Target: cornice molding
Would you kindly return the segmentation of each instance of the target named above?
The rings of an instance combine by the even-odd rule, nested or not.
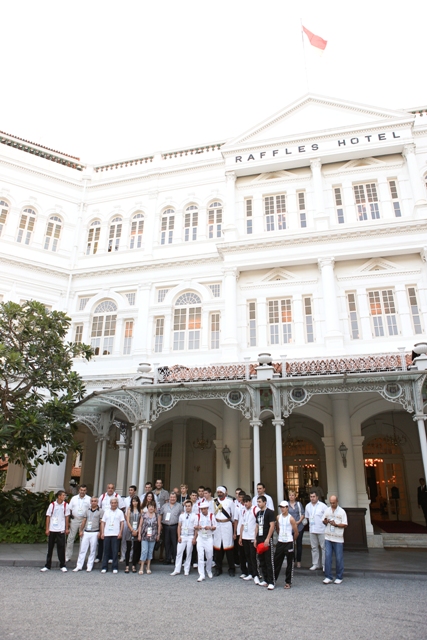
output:
[[[145,271],[165,269],[170,268],[185,267],[203,264],[223,264],[222,259],[218,256],[212,256],[203,258],[199,257],[172,260],[166,261],[135,264],[125,266],[121,265],[110,266],[88,270],[80,271],[76,269],[73,273],[73,280],[96,276],[110,275],[117,273],[135,273]]]
[[[56,277],[68,278],[71,274],[71,271],[62,268],[48,267],[44,265],[40,264],[36,264],[28,261],[23,260],[19,260],[12,258],[4,256],[0,256],[0,264],[9,265],[23,269],[42,273],[52,275]]]
[[[392,277],[394,281],[397,276],[420,275],[422,271],[419,269],[413,269],[409,270],[402,270],[396,271],[394,270],[372,271],[364,273],[362,272],[358,272],[354,274],[345,276],[337,276],[337,281],[357,281],[371,279],[380,279],[385,276]]]

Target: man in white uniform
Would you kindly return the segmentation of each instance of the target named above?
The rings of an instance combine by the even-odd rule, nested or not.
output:
[[[79,554],[76,567],[73,571],[76,572],[82,570],[86,554],[89,548],[89,555],[87,563],[87,572],[91,572],[96,554],[97,543],[100,538],[101,521],[104,511],[98,507],[98,497],[92,497],[90,507],[86,512],[81,525],[80,532],[81,541]]]
[[[124,518],[123,512],[118,507],[119,502],[118,498],[112,497],[110,503],[110,508],[105,511],[101,519],[101,539],[104,540],[104,546],[101,573],[106,573],[110,556],[112,559],[112,563],[113,575],[118,573],[118,559],[120,545],[123,532]]]
[[[330,506],[325,510],[323,522],[326,526],[325,537],[325,579],[322,581],[326,584],[333,582],[332,571],[332,557],[334,552],[336,559],[336,578],[334,581],[335,584],[341,584],[343,579],[343,569],[344,571],[343,557],[344,529],[348,526],[347,515],[345,511],[338,505],[338,499],[336,495],[331,495],[330,500]]]
[[[184,565],[184,575],[189,575],[193,546],[196,542],[195,526],[198,522],[198,516],[192,512],[192,504],[191,500],[187,500],[184,504],[185,511],[179,517],[177,533],[178,537],[177,553],[176,558],[174,571],[170,574],[173,576],[179,574],[181,570],[182,562],[184,551],[186,551],[186,557]]]
[[[235,527],[234,520],[234,504],[231,498],[226,497],[226,488],[223,486],[217,486],[217,497],[214,501],[215,509],[216,526],[213,543],[215,556],[215,576],[222,575],[222,564],[225,552],[229,568],[228,572],[231,577],[235,577],[234,552],[234,531]]]
[[[67,539],[66,552],[66,563],[72,558],[75,539],[79,531],[85,514],[91,503],[90,496],[87,496],[87,485],[80,485],[79,487],[78,494],[72,497],[69,504],[70,512],[70,532]]]
[[[310,539],[312,554],[312,565],[309,570],[325,569],[325,525],[323,522],[324,516],[327,506],[319,500],[317,492],[313,489],[310,494],[310,503],[306,504],[305,515],[309,522]],[[321,565],[320,563],[319,546],[321,550]]]
[[[206,571],[209,578],[213,578],[212,570],[213,548],[213,536],[215,534],[217,523],[214,515],[209,512],[209,505],[205,502],[200,503],[200,513],[197,517],[195,529],[197,533],[198,570],[199,574],[198,582],[201,582],[205,580],[205,564],[204,559],[206,556]]]
[[[102,494],[99,498],[98,504],[99,508],[105,512],[110,509],[110,503],[113,498],[116,498],[118,502],[118,508],[122,510],[125,506],[123,498],[115,491],[115,486],[113,483],[109,483],[107,486],[106,492]],[[99,541],[97,557],[95,561],[96,563],[103,559],[103,548],[104,544],[102,536]]]
[[[253,497],[252,502],[252,506],[257,506],[257,499],[261,496],[265,496],[265,497],[267,501],[267,508],[268,508],[274,511],[274,505],[273,501],[271,497],[265,493],[265,485],[262,483],[258,483],[257,486],[257,495]]]

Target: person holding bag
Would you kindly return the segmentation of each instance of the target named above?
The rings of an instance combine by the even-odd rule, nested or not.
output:
[[[298,536],[296,540],[296,544],[294,545],[296,565],[297,568],[301,568],[302,550],[302,543],[304,528],[307,523],[305,516],[305,510],[301,502],[297,501],[295,491],[291,490],[289,492],[289,515],[293,517],[296,523],[298,531]]]
[[[125,565],[125,573],[129,573],[129,564],[131,551],[133,546],[132,565],[132,572],[136,574],[136,566],[140,559],[141,553],[140,527],[141,513],[141,507],[140,498],[136,494],[132,497],[130,506],[127,510],[126,517],[127,528],[125,534],[126,542]]]

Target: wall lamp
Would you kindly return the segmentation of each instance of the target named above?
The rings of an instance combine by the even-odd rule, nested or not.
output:
[[[227,445],[225,445],[222,450],[222,453],[228,469],[230,468],[230,456],[231,452]]]
[[[344,468],[345,467],[347,467],[347,455],[348,449],[344,443],[342,442],[339,448],[339,450],[342,460]]]

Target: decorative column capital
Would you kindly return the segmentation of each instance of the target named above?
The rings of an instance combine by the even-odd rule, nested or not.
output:
[[[225,277],[229,276],[233,276],[238,280],[240,273],[239,269],[236,267],[227,267],[223,269],[222,272]]]
[[[404,145],[403,152],[402,150],[402,155],[406,158],[408,158],[409,155],[415,154],[415,150],[416,150],[415,144],[411,143],[411,144]]]
[[[261,420],[254,420],[250,421],[250,426],[253,427],[262,427],[262,423],[263,424]]]
[[[320,158],[310,159],[310,166],[312,170],[319,170],[321,169],[322,163]]]
[[[322,258],[318,258],[318,265],[319,266],[321,270],[326,267],[331,267],[333,270],[335,263],[335,258],[333,257],[326,257]]]
[[[237,182],[236,181],[236,173],[233,171],[229,171],[225,172],[226,181],[228,184]]]
[[[284,420],[282,419],[273,419],[272,421],[272,425],[275,426],[281,426],[281,428],[284,424]]]
[[[427,247],[423,247],[420,252],[420,255],[423,262],[427,262]]]

